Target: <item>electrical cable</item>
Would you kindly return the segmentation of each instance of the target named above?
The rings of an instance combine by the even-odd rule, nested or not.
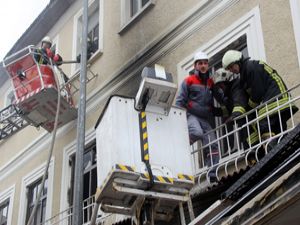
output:
[[[42,178],[41,187],[38,193],[38,195],[34,205],[34,207],[30,215],[27,225],[31,225],[34,219],[41,197],[44,187],[45,181],[48,175],[48,171],[50,164],[53,152],[55,141],[57,129],[59,113],[60,111],[60,102],[61,98],[60,91],[60,86],[57,75],[54,68],[52,60],[50,58],[50,64],[53,71],[54,76],[57,88],[58,97],[56,114],[55,119],[50,148],[46,166],[45,171]]]

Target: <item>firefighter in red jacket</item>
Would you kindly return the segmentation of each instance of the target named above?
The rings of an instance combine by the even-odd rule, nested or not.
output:
[[[36,61],[40,64],[50,64],[50,63],[49,59],[52,59],[53,63],[58,64],[56,65],[61,65],[62,57],[58,54],[54,54],[52,50],[51,51],[52,42],[51,38],[47,36],[46,36],[42,39],[41,48],[37,49],[34,56]]]
[[[248,106],[254,108],[260,104],[264,103],[276,96],[281,94],[277,103],[276,98],[265,106],[258,110],[258,116],[263,116],[259,121],[259,126],[262,139],[264,140],[281,132],[281,128],[286,131],[287,125],[287,121],[291,116],[288,105],[282,106],[289,101],[289,95],[287,92],[287,88],[283,80],[276,70],[275,70],[264,62],[255,60],[249,60],[249,58],[244,58],[240,51],[230,50],[223,55],[222,62],[224,68],[236,74],[240,74],[240,85],[248,92],[249,96]],[[267,112],[265,108],[269,111],[279,106],[280,106],[280,117],[277,109],[269,117],[271,130],[269,130],[268,119],[263,115]],[[294,113],[299,109],[295,106],[292,107]]]
[[[206,145],[214,140],[216,140],[216,136],[214,132],[207,133],[212,130],[212,126],[210,123],[213,119],[215,110],[213,106],[213,99],[212,94],[213,80],[209,76],[208,56],[202,52],[197,52],[194,57],[194,67],[193,74],[191,74],[182,82],[180,90],[178,95],[176,99],[176,105],[180,107],[186,108],[187,112],[187,116],[189,135],[191,144],[198,140],[201,140],[203,145]],[[203,153],[205,162],[204,162],[206,166],[211,166],[211,163],[217,164],[219,160],[219,154],[217,141],[211,144],[210,148],[204,148]]]

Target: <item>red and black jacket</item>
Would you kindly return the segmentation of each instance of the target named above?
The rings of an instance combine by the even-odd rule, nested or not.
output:
[[[212,117],[213,98],[212,94],[213,80],[209,78],[209,74],[203,74],[199,75],[194,73],[185,78],[185,79],[182,83],[180,88],[179,93],[176,99],[176,105],[187,109],[187,112],[201,118],[208,119]]]

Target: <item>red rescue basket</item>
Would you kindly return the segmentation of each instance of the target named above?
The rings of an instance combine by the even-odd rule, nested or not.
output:
[[[13,85],[16,99],[14,103],[21,111],[21,116],[33,125],[37,127],[41,126],[50,132],[53,130],[56,112],[58,97],[57,85],[63,85],[61,84],[56,84],[54,75],[55,71],[53,66],[49,65],[39,64],[36,59],[39,57],[45,57],[38,53],[37,49],[32,46],[29,46],[8,57],[3,60],[3,65],[10,77]],[[61,102],[58,122],[58,126],[62,126],[77,117],[77,111],[74,106],[70,92],[65,89],[61,94]]]

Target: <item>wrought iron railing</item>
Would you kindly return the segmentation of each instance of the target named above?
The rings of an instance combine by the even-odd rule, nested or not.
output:
[[[73,207],[70,207],[66,209],[55,215],[40,225],[72,225],[72,211]],[[88,225],[91,219],[93,209],[95,202],[95,197],[94,195],[88,198],[83,201],[83,224],[84,224]],[[100,211],[99,213],[99,219],[97,220],[97,224],[101,224],[101,222],[104,218],[105,217],[100,217]]]
[[[271,150],[273,146],[280,142],[285,135],[293,129],[300,121],[300,114],[297,110],[296,105],[300,106],[300,83],[284,93],[273,98],[241,116],[236,118],[232,121],[222,124],[206,134],[210,142],[204,146],[197,142],[192,148],[192,155],[194,160],[195,172],[199,186],[204,183],[209,184],[212,182],[211,177],[212,173],[217,182],[221,178],[220,171],[223,167],[223,174],[228,174],[227,167],[230,163],[234,165],[233,167],[238,173],[240,161],[243,161],[246,167],[258,161]],[[273,117],[277,117],[278,124],[272,124]],[[264,125],[265,134],[263,136],[261,129],[262,125]],[[219,160],[216,160],[216,154],[211,154],[217,151]],[[273,130],[274,126],[278,128],[274,134]],[[216,135],[216,139],[211,138]],[[212,149],[217,147],[217,149]]]

